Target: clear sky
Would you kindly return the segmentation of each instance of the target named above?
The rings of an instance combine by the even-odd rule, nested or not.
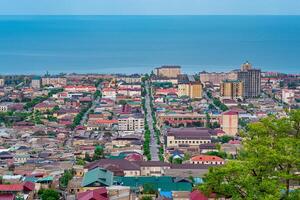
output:
[[[156,15],[173,15],[186,14],[197,15],[214,14],[221,15],[225,14],[242,15],[300,15],[300,0],[0,0],[0,15],[44,14],[47,15],[57,14],[108,15]]]

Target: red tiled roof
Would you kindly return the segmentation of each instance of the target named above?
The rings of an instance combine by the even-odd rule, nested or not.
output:
[[[0,199],[3,200],[14,200],[15,199],[15,195],[13,194],[0,194]]]
[[[9,184],[11,185],[5,184],[1,184],[0,187],[0,192],[19,192],[23,191],[23,185],[21,184]]]
[[[208,199],[203,193],[198,190],[193,191],[190,195],[190,200],[208,200]]]
[[[193,161],[224,161],[223,159],[217,156],[205,155],[197,155],[199,156],[195,156],[190,159]]]
[[[109,200],[109,198],[107,196],[107,192],[106,188],[98,188],[100,189],[91,190],[85,191],[87,192],[82,192],[77,194],[77,199],[80,200]]]

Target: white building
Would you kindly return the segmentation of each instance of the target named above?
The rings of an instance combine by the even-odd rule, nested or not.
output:
[[[294,90],[288,89],[283,89],[282,92],[282,101],[288,104],[292,104],[294,102],[295,92]]]
[[[129,131],[142,132],[144,129],[144,117],[140,115],[123,115],[119,117],[118,122],[118,130],[121,131]]]

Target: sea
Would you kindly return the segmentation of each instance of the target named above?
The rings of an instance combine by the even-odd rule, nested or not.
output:
[[[247,61],[263,71],[269,71],[289,73],[300,73],[300,16],[75,16],[0,16],[0,74],[43,74],[47,72],[51,74],[66,73],[122,73],[126,74],[150,72],[153,68],[163,65],[180,65],[185,73],[196,73],[202,71],[229,71],[239,68],[241,64]]]

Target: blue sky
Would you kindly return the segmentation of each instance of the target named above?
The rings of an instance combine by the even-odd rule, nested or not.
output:
[[[102,15],[125,15],[146,14],[172,15],[187,14],[195,15],[216,14],[221,15],[225,14],[246,15],[266,15],[270,14],[275,15],[300,15],[300,0],[0,0],[0,15],[7,15],[38,14],[52,15],[50,14],[79,14]]]

